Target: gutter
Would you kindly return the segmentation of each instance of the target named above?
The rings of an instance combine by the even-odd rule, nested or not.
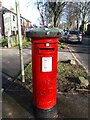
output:
[[[88,70],[82,63],[75,55],[72,51],[72,50],[75,51],[75,50],[69,47],[68,48],[69,52],[71,53],[73,57],[77,62],[78,64],[84,68],[88,76],[89,76],[89,71]]]

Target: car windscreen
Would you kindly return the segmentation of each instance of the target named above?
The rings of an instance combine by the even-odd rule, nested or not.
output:
[[[76,35],[80,33],[77,31],[69,31],[69,34],[73,34]]]

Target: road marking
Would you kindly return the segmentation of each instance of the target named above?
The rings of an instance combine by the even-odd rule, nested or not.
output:
[[[72,53],[72,50],[75,51],[76,51],[69,47],[68,48],[73,57],[77,61],[79,65],[81,65],[85,69],[86,72],[89,75],[89,72],[86,67],[81,63],[80,60],[75,56],[74,53]],[[72,49],[72,50],[71,49]]]

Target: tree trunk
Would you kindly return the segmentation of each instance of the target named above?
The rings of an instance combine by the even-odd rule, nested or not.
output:
[[[56,27],[56,17],[54,15],[54,27]]]
[[[77,18],[77,31],[79,28],[79,20]]]
[[[54,15],[54,27],[57,27],[58,25],[58,21],[56,17],[56,15]]]
[[[84,33],[84,28],[85,22],[86,21],[82,20],[82,33]]]

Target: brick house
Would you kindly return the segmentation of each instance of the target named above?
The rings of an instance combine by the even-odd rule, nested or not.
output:
[[[3,36],[9,36],[17,34],[18,29],[17,26],[17,18],[16,13],[15,13],[13,8],[10,8],[10,10],[2,6],[1,1],[0,4],[1,4],[0,11],[0,35]],[[22,34],[24,34],[24,31],[25,29],[30,27],[31,26],[31,22],[25,18],[21,16],[21,22]]]

